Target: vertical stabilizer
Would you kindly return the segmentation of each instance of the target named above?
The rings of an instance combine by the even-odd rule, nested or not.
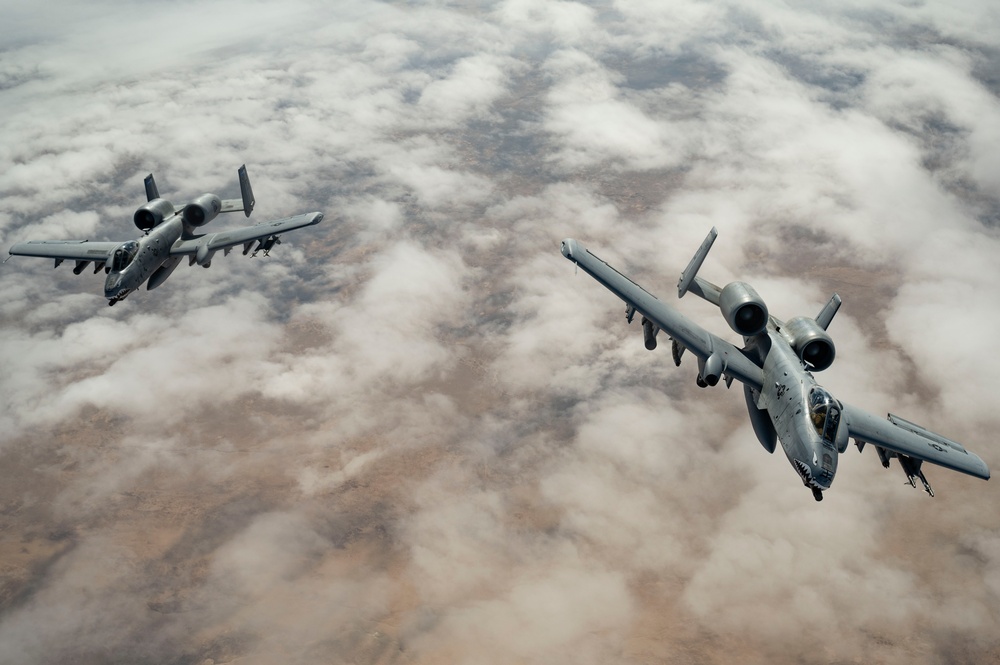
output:
[[[241,199],[225,199],[221,201],[221,208],[220,212],[228,212],[243,211],[246,217],[249,217],[255,205],[255,201],[245,164],[238,169],[238,176],[241,192]]]
[[[835,293],[817,317],[816,322],[823,330],[827,330],[842,302],[840,295]]]
[[[244,212],[246,217],[249,217],[255,205],[255,199],[251,187],[245,164],[239,168],[238,173],[240,185]]]
[[[718,234],[717,229],[713,227],[682,274],[678,284],[678,296],[683,297],[694,281],[698,271],[707,255]]]
[[[147,202],[160,198],[156,184],[152,172],[144,179],[145,190],[147,198]]]

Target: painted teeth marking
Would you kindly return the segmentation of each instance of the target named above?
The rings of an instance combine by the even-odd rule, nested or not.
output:
[[[793,460],[793,466],[802,478],[805,485],[809,487],[824,490],[825,488],[814,479],[808,466],[799,460]]]

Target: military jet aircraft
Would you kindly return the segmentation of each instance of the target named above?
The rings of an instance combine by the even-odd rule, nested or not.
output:
[[[205,193],[186,204],[176,205],[160,197],[152,173],[144,179],[147,203],[137,209],[133,216],[134,224],[146,234],[139,239],[122,242],[94,242],[87,240],[50,240],[19,242],[10,248],[9,254],[54,259],[56,268],[65,260],[75,260],[74,274],[79,274],[92,262],[95,274],[103,268],[107,274],[105,282],[105,296],[111,306],[124,299],[148,280],[147,290],[152,290],[164,282],[186,255],[190,265],[198,264],[205,268],[209,267],[216,252],[221,249],[227,256],[236,245],[243,245],[243,255],[249,254],[256,241],[252,256],[261,251],[267,256],[274,245],[280,243],[279,234],[306,226],[317,224],[325,217],[319,211],[217,233],[196,235],[195,230],[205,225],[221,213],[241,211],[249,218],[255,203],[246,168],[244,164],[238,171],[242,199],[222,200],[214,194]]]
[[[742,350],[703,329],[623,275],[572,238],[561,241],[561,253],[624,301],[627,323],[639,312],[646,349],[653,350],[657,345],[656,335],[663,329],[672,339],[672,358],[679,367],[684,350],[692,351],[698,362],[697,384],[702,387],[713,386],[723,379],[728,387],[734,379],[741,381],[754,432],[765,449],[772,454],[779,440],[791,465],[818,502],[829,488],[837,471],[838,455],[845,452],[852,437],[860,452],[866,443],[872,444],[883,466],[888,469],[891,458],[897,458],[911,486],[919,479],[929,496],[935,496],[920,467],[925,461],[984,479],[991,477],[986,463],[961,445],[890,413],[886,421],[834,398],[815,381],[813,374],[829,367],[835,359],[835,346],[827,330],[842,301],[835,293],[816,318],[798,317],[782,322],[770,315],[764,301],[749,284],[734,281],[722,289],[696,275],[718,234],[714,227],[681,275],[678,285],[679,298],[689,291],[718,306],[730,327],[744,337]]]

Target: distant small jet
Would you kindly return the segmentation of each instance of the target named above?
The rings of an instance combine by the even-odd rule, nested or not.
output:
[[[889,413],[887,421],[835,399],[815,381],[812,373],[827,369],[836,357],[832,337],[826,332],[842,301],[836,293],[815,319],[799,316],[784,323],[769,315],[766,305],[754,289],[744,282],[733,282],[721,289],[696,275],[718,233],[713,227],[677,283],[679,297],[690,291],[719,307],[730,328],[743,336],[744,346],[741,350],[697,325],[604,262],[574,239],[562,240],[561,253],[626,302],[626,320],[631,323],[636,312],[640,313],[646,349],[655,350],[658,330],[664,330],[672,339],[672,357],[678,367],[685,349],[696,355],[699,371],[696,382],[700,387],[715,386],[722,378],[728,387],[734,378],[742,382],[753,431],[765,449],[772,454],[779,439],[791,465],[819,502],[836,474],[839,453],[845,452],[852,437],[860,452],[866,443],[872,444],[883,466],[888,469],[891,458],[897,458],[911,486],[919,479],[928,495],[935,496],[920,467],[924,461],[984,479],[990,479],[989,468],[980,458],[957,443]]]
[[[54,259],[56,268],[65,260],[75,260],[74,274],[79,274],[91,263],[95,263],[94,274],[103,268],[107,274],[104,292],[111,306],[124,299],[148,280],[147,290],[153,290],[167,279],[185,255],[189,258],[189,265],[198,264],[205,268],[209,267],[216,252],[221,249],[227,256],[234,246],[243,244],[243,255],[248,254],[256,241],[252,256],[263,250],[266,257],[274,245],[280,243],[279,234],[306,226],[317,224],[325,217],[319,211],[217,233],[198,235],[193,231],[211,221],[220,213],[242,211],[249,218],[255,203],[246,168],[244,164],[238,171],[242,199],[222,200],[214,194],[206,193],[183,205],[176,205],[160,197],[152,173],[144,179],[147,203],[136,210],[133,217],[134,224],[146,234],[141,238],[124,242],[94,242],[87,240],[51,240],[18,242],[10,248],[9,254]]]

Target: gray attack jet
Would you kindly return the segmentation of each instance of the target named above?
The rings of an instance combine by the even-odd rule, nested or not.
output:
[[[49,240],[20,242],[10,247],[9,254],[54,259],[56,268],[65,260],[75,260],[74,274],[79,274],[93,262],[95,274],[103,268],[107,274],[104,291],[109,305],[115,305],[146,282],[148,291],[154,289],[165,281],[186,255],[190,265],[198,264],[208,269],[216,252],[222,250],[227,256],[234,246],[242,245],[244,256],[253,250],[252,257],[262,251],[266,257],[274,245],[280,243],[279,234],[306,226],[317,224],[325,217],[319,211],[217,233],[197,234],[196,230],[211,221],[220,213],[241,211],[249,218],[255,203],[246,168],[244,164],[238,171],[242,199],[223,200],[214,194],[205,193],[186,204],[178,205],[160,197],[152,173],[144,179],[147,203],[137,209],[133,216],[134,224],[146,234],[136,240],[121,242],[95,242],[87,240]]]
[[[911,486],[919,479],[929,496],[934,494],[920,467],[924,461],[984,479],[990,479],[989,468],[980,458],[957,443],[890,413],[886,421],[834,398],[816,382],[812,374],[828,368],[835,359],[835,346],[827,330],[842,301],[835,293],[816,318],[798,317],[782,322],[770,315],[764,302],[749,284],[734,281],[722,289],[696,275],[718,233],[714,227],[681,275],[678,285],[679,298],[689,291],[718,306],[730,327],[744,338],[742,350],[708,332],[610,266],[572,238],[561,241],[562,254],[626,302],[626,320],[631,323],[636,313],[640,314],[646,349],[655,350],[660,329],[672,337],[672,358],[678,366],[686,349],[696,357],[699,370],[697,382],[700,387],[714,386],[722,379],[728,387],[734,379],[741,381],[754,432],[765,449],[772,454],[779,440],[789,461],[818,502],[831,485],[837,469],[839,454],[845,452],[852,437],[860,452],[867,442],[873,446],[883,466],[889,468],[890,458],[897,458]]]

